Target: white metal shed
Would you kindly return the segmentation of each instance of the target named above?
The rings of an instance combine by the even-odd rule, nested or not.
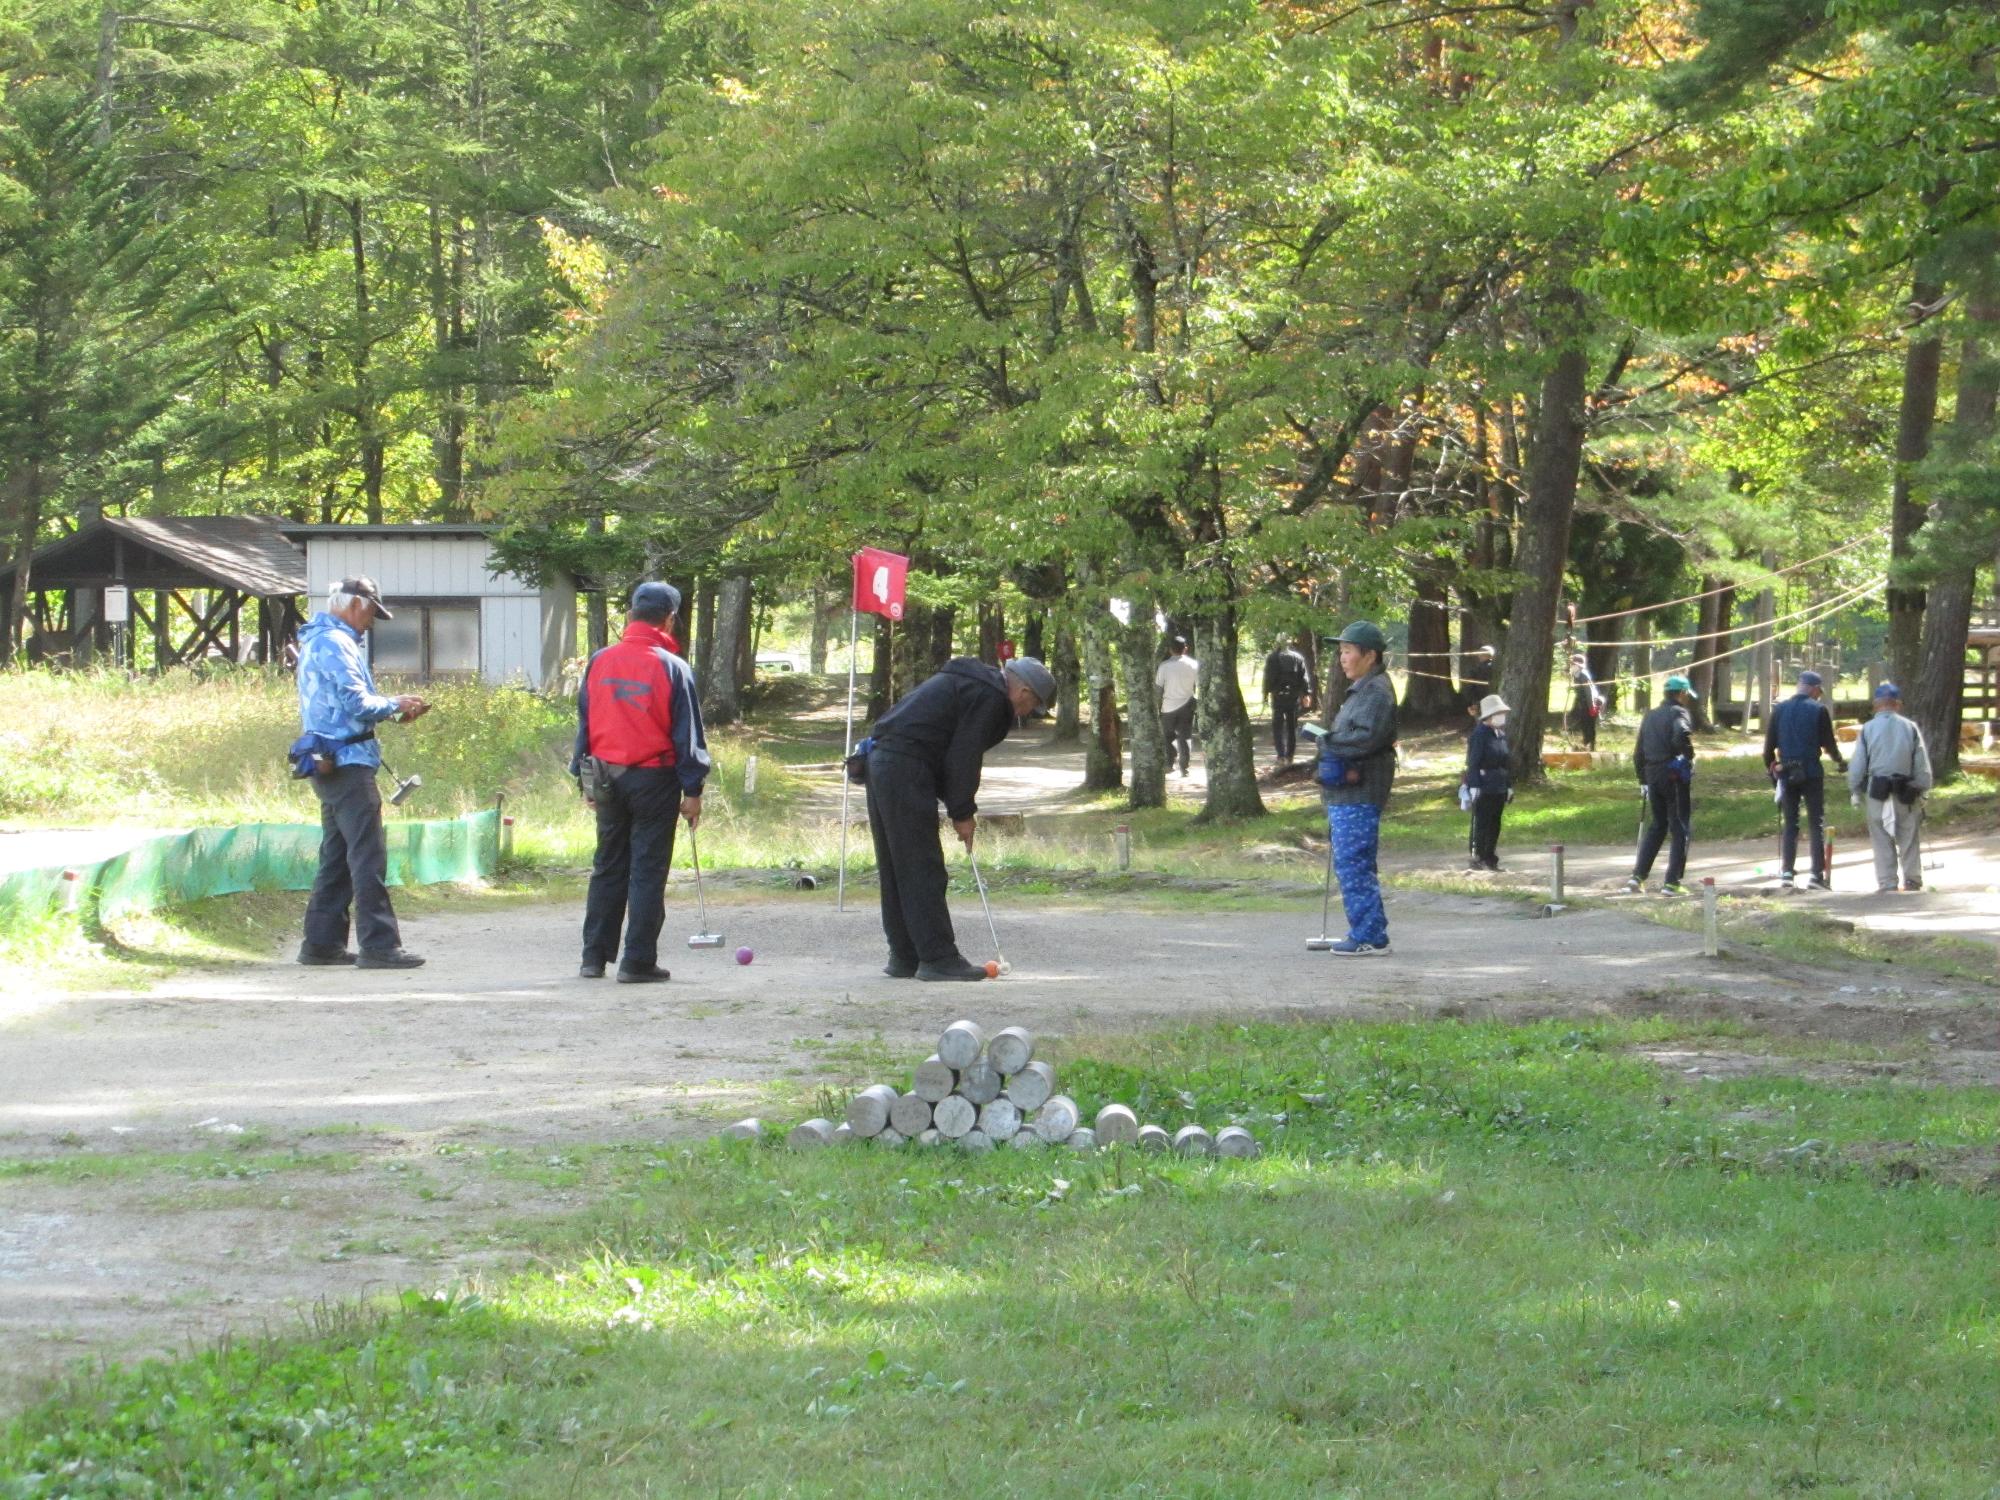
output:
[[[556,681],[564,662],[576,654],[576,587],[566,575],[542,585],[490,567],[492,527],[468,522],[369,525],[287,525],[284,533],[305,550],[310,609],[320,607],[331,584],[349,576],[373,577],[395,617],[370,631],[371,661],[377,674],[421,681],[478,675],[490,682],[522,685],[538,690]]]

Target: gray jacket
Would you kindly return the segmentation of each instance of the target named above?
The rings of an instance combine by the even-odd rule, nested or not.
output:
[[[1920,729],[1913,721],[1898,713],[1886,711],[1877,714],[1862,727],[1847,769],[1850,792],[1866,796],[1869,780],[1876,776],[1907,776],[1916,790],[1928,792],[1933,785],[1933,772]]]
[[[1392,683],[1385,672],[1378,671],[1350,685],[1330,731],[1322,740],[1322,754],[1338,757],[1360,775],[1360,781],[1322,790],[1326,805],[1371,804],[1379,808],[1387,804],[1394,776],[1397,733],[1397,707]]]

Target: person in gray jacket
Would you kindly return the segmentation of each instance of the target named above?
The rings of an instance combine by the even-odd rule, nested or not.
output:
[[[1902,891],[1914,892],[1922,889],[1920,838],[1924,798],[1933,785],[1933,772],[1920,728],[1901,714],[1900,689],[1892,682],[1882,682],[1873,692],[1874,717],[1862,727],[1847,768],[1851,800],[1857,808],[1865,804],[1879,893],[1896,893],[1899,864]]]
[[[1380,817],[1394,780],[1398,714],[1394,690],[1383,665],[1387,642],[1377,625],[1363,620],[1349,625],[1338,637],[1340,667],[1350,684],[1331,729],[1321,738],[1319,773],[1327,814],[1334,864],[1349,925],[1349,935],[1329,950],[1340,956],[1368,956],[1388,952],[1389,940],[1377,869]]]

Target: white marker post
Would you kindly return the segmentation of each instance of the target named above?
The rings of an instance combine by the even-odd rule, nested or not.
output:
[[[858,645],[858,617],[862,611],[885,616],[893,624],[903,615],[908,557],[872,548],[864,548],[853,556],[847,714],[842,780],[840,864],[837,894],[837,912],[843,912],[849,829],[850,782],[845,763],[853,755]]]
[[[1713,958],[1719,956],[1718,920],[1718,894],[1714,877],[1704,877],[1702,881],[1703,937],[1703,952],[1706,957]]]

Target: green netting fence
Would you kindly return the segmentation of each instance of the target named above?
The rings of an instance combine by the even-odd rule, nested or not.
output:
[[[149,839],[113,857],[90,864],[29,870],[0,876],[0,916],[43,916],[72,903],[107,920],[227,894],[260,890],[309,890],[316,874],[321,833],[317,825],[261,823],[202,829]],[[498,809],[485,809],[453,820],[387,821],[388,881],[391,885],[444,884],[490,875],[499,867],[501,819]]]

